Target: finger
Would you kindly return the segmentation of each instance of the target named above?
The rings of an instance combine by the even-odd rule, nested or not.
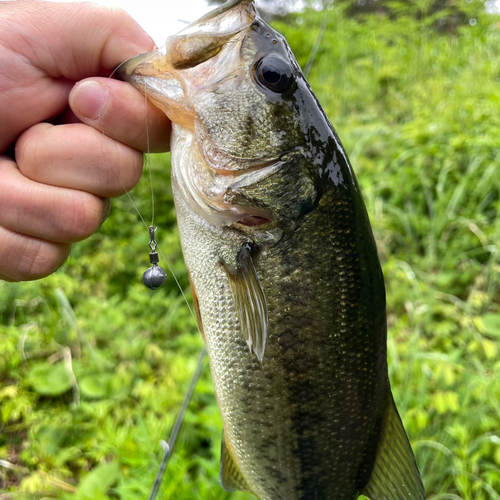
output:
[[[127,83],[110,79],[98,78],[100,79],[88,79],[76,84],[69,96],[70,106],[81,121],[92,126],[118,141],[145,152],[159,152],[169,150],[171,124],[165,114],[147,101],[143,95]]]
[[[93,128],[81,123],[54,126],[45,122],[32,127],[21,136],[16,145],[16,158],[19,169],[26,178],[39,183],[87,192],[102,197],[114,197],[119,196],[132,189],[140,179],[143,165],[143,157],[140,152],[110,138]]]
[[[1,44],[2,40],[0,36],[0,58],[3,75],[0,73],[0,107],[2,114],[0,121],[0,153],[4,152],[17,138],[21,133],[32,125],[41,121],[47,120],[62,113],[68,106],[68,95],[74,83],[64,79],[53,80],[49,78],[43,78],[36,69],[36,75],[30,75],[24,57],[12,52],[5,54]],[[6,73],[8,77],[5,82]]]
[[[4,159],[0,159],[0,176],[2,180],[0,187],[0,226],[19,233],[49,241],[61,243],[69,243],[85,239],[95,232],[100,226],[105,216],[108,206],[106,201],[89,193],[75,190],[50,186],[33,181],[23,176],[21,172],[17,169],[14,162]]]
[[[20,234],[0,226],[0,279],[8,281],[18,281],[33,280],[45,277],[53,272],[61,266],[67,258],[71,249],[71,244],[58,243],[50,242]]]
[[[21,132],[34,124],[60,114],[68,106],[68,96],[74,82],[90,76],[109,75],[112,70],[123,61],[137,54],[152,51],[155,43],[125,11],[115,8],[109,8],[90,3],[0,2],[0,59],[2,63],[0,102],[3,117],[0,121],[0,152],[5,151]]]
[[[138,54],[153,50],[154,42],[129,14],[118,8],[111,8],[92,3],[86,3],[10,2],[0,10],[0,32],[9,34],[2,43],[15,52],[22,54],[38,69],[53,78],[64,78],[76,81],[91,75],[98,75],[102,69],[111,70],[126,59]]]

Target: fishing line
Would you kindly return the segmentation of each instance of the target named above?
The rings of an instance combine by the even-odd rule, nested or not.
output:
[[[151,223],[148,229],[149,231],[150,239],[149,246],[151,250],[149,257],[152,266],[145,271],[143,275],[143,282],[146,287],[152,290],[154,290],[162,285],[167,279],[167,275],[161,266],[159,266],[159,260],[157,250],[157,243],[155,237],[154,217],[155,213],[154,209],[155,205],[154,200],[154,194],[152,173],[150,151],[150,143],[148,119],[148,110],[147,85],[144,83],[144,104],[146,111],[145,123],[146,129],[147,161],[148,165],[150,186],[151,198]]]
[[[130,202],[138,214],[143,223],[146,228],[148,228],[148,226],[140,211],[134,202],[129,192],[124,185],[121,178],[120,173],[117,167],[114,164],[113,167],[121,186],[125,192]],[[112,78],[118,69],[120,68],[121,64],[114,69],[108,78],[108,80]],[[106,136],[104,129],[104,125],[102,125],[101,133]],[[147,115],[146,117],[146,127],[147,125]],[[149,149],[149,142],[148,143],[148,151]],[[149,137],[148,140],[149,141]]]
[[[189,386],[181,407],[178,413],[168,441],[161,440],[160,443],[164,451],[163,457],[156,475],[148,500],[154,500],[161,484],[169,460],[173,452],[174,446],[188,408],[197,383],[201,375],[207,353],[204,346],[200,352],[195,370],[191,378]],[[181,293],[193,319],[201,337],[201,331],[197,320],[185,294],[173,270],[161,249],[159,249],[160,253],[177,285]]]
[[[152,207],[151,210],[152,214],[151,219],[151,226],[154,226],[154,195],[151,164],[150,157],[150,140],[149,133],[148,112],[147,89],[146,85],[144,85],[145,95],[144,93],[145,101],[144,101],[146,112],[145,122],[146,134],[147,158],[150,182],[151,196]],[[142,215],[140,211],[134,202],[128,190],[124,186],[118,169],[114,166],[116,172],[120,183],[128,198],[134,208],[147,229],[149,227]],[[119,65],[113,70],[108,79],[112,78],[116,72],[125,62]],[[103,135],[105,135],[103,126],[101,131]]]
[[[325,12],[320,28],[318,31],[306,64],[304,70],[304,75],[307,79],[309,75],[310,70],[311,70],[322,40],[322,38],[326,29],[328,19],[327,17],[327,13]]]
[[[191,307],[184,291],[167,258],[159,246],[157,244],[156,250],[160,253],[176,284],[181,293],[200,334],[201,336],[201,331],[198,325],[197,319]],[[129,192],[122,182],[120,174],[116,166],[112,166],[114,167],[121,185],[131,204],[139,216],[145,227],[149,229],[149,227],[136,204],[134,202]],[[154,222],[154,205],[152,175],[152,170],[149,161],[149,169],[152,198],[152,222]],[[149,152],[150,147],[149,138],[149,127],[146,113],[146,134],[148,154],[148,160],[150,159]],[[120,66],[116,67],[108,78],[112,78],[112,77]],[[147,108],[147,97],[145,96],[145,104]],[[147,90],[145,87],[145,93],[146,95]],[[101,130],[104,136],[104,130]]]
[[[162,250],[159,247],[159,251],[174,279],[183,297],[192,317],[194,320],[197,327],[199,333],[202,335],[198,323],[197,319],[195,315],[181,286],[176,276],[173,271],[173,270],[165,256]]]
[[[159,441],[164,450],[164,454],[153,485],[148,500],[154,500],[161,484],[170,456],[171,457],[175,443],[184,419],[198,380],[201,374],[203,368],[206,355],[206,349],[203,347],[199,355],[195,370],[191,378],[188,390],[185,395],[181,408],[178,414],[169,438],[167,442],[163,441]]]
[[[145,121],[146,129],[147,158],[150,184],[151,196],[151,210],[152,214],[151,221],[151,226],[155,227],[154,226],[154,217],[155,213],[154,198],[154,194],[152,174],[150,152],[150,139],[149,135],[148,112],[147,87],[144,83],[144,96],[146,112],[146,123]]]
[[[161,285],[166,279],[166,273],[158,265],[158,250],[161,255],[177,285],[188,308],[200,335],[201,331],[198,324],[197,319],[191,307],[184,291],[167,258],[156,242],[154,223],[155,209],[153,179],[150,154],[150,138],[149,134],[147,88],[145,84],[144,89],[144,102],[146,109],[146,138],[148,166],[151,195],[151,224],[148,226],[138,207],[134,202],[129,192],[124,185],[121,179],[120,173],[116,167],[114,167],[121,185],[135,210],[138,214],[144,226],[148,228],[150,239],[149,246],[151,250],[150,257],[150,262],[154,265],[144,273],[143,281],[149,288],[154,289]],[[197,383],[201,374],[206,356],[206,350],[204,346],[200,352],[195,370],[191,378],[189,386],[181,407],[177,415],[175,423],[167,442],[162,440],[160,443],[164,450],[164,454],[151,491],[149,496],[149,500],[154,500],[163,478],[169,459],[172,454],[178,435],[184,419]],[[147,276],[148,273],[156,276],[157,282],[153,280],[154,276]],[[158,281],[158,286],[150,286],[151,284],[156,285]],[[116,68],[109,78],[116,72]],[[102,132],[104,136],[104,130]]]

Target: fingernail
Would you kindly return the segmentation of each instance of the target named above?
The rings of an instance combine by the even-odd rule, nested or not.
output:
[[[94,120],[98,119],[103,111],[108,97],[108,90],[106,86],[94,81],[87,81],[77,85],[73,91],[70,98],[70,103],[75,113],[87,118]]]

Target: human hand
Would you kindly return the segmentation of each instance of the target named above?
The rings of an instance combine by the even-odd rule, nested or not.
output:
[[[164,114],[145,101],[144,97],[129,84],[107,78],[115,67],[128,58],[154,49],[153,41],[126,12],[87,3],[56,3],[18,0],[0,3],[0,280],[15,281],[36,279],[48,275],[59,267],[69,255],[72,243],[88,237],[100,227],[109,210],[109,197],[119,196],[138,182],[142,171],[142,151],[146,150],[145,124],[148,123],[150,152],[168,150],[170,123]]]

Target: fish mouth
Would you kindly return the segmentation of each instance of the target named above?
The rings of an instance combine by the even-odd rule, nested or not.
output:
[[[134,57],[121,64],[116,71],[117,78],[130,83],[144,94],[151,102],[165,113],[176,126],[171,139],[176,142],[175,150],[186,157],[172,172],[172,182],[176,184],[183,199],[190,208],[208,222],[220,228],[236,225],[247,227],[260,227],[274,222],[266,207],[248,205],[244,193],[245,187],[270,175],[284,164],[279,157],[241,158],[233,155],[217,146],[202,125],[202,121],[195,111],[195,96],[222,84],[231,85],[231,79],[236,80],[243,78],[241,52],[234,48],[244,39],[258,15],[252,0],[231,0],[188,26],[177,34],[168,38],[165,46],[152,52]]]
[[[226,25],[224,31],[227,31],[229,27],[227,22],[234,23],[235,17],[233,19],[226,17],[224,18],[219,16],[226,15],[232,11],[235,13],[233,9],[238,8],[240,15],[251,10],[252,14],[251,19],[255,18],[255,8],[253,5],[253,0],[230,0],[211,11],[193,23],[189,25],[183,30],[180,33],[188,32],[194,28],[198,29],[206,24],[210,21],[211,28],[213,29],[213,22],[218,16],[221,22],[217,27],[219,32],[221,27],[224,28],[224,24]]]
[[[150,101],[166,113],[172,121],[193,130],[195,114],[193,105],[188,97],[193,93],[193,87],[197,89],[206,88],[211,82],[223,80],[225,75],[230,71],[237,72],[241,62],[238,56],[231,57],[226,54],[224,58],[224,64],[220,66],[220,74],[212,67],[207,67],[204,63],[219,55],[229,41],[236,42],[249,30],[252,23],[258,15],[252,0],[231,0],[191,24],[175,35],[168,37],[165,45],[150,53],[142,54],[124,62],[114,71],[117,78],[130,83],[147,96]],[[188,78],[184,78],[184,73],[188,74]],[[196,75],[191,70],[196,68]]]

